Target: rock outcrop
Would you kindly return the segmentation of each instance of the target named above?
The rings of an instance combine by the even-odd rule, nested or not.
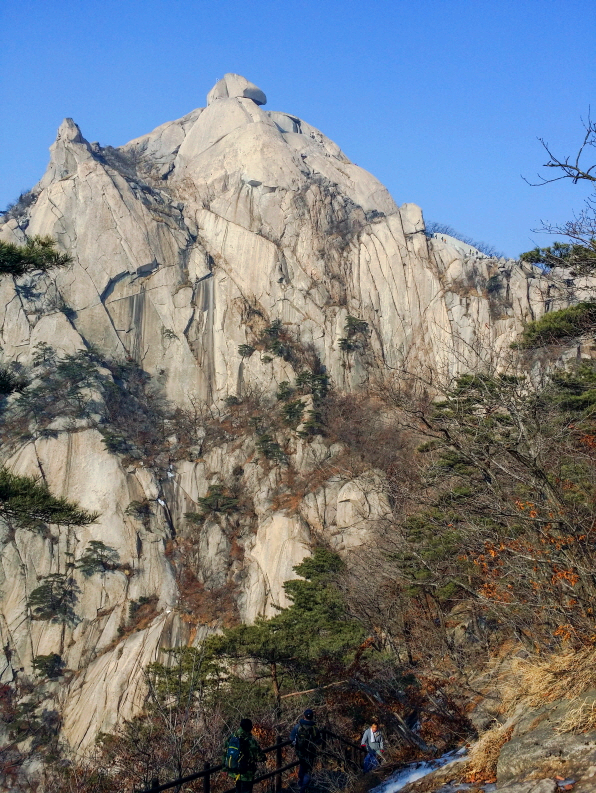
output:
[[[525,708],[516,722],[510,738],[501,749],[497,766],[497,780],[499,788],[509,789],[509,786],[527,778],[553,777],[561,779],[572,778],[576,780],[589,769],[591,773],[585,774],[594,786],[596,769],[596,731],[578,731],[566,729],[564,723],[579,706],[589,711],[596,701],[596,691],[586,691],[579,703],[561,700],[546,704],[541,708],[530,710]]]
[[[402,367],[456,373],[476,363],[480,348],[504,355],[522,324],[565,299],[539,270],[510,261],[490,259],[471,249],[426,236],[421,209],[410,203],[398,207],[385,188],[314,127],[290,114],[264,110],[265,94],[241,76],[228,74],[209,92],[207,105],[117,149],[87,142],[72,119],[61,124],[46,173],[33,191],[35,201],[0,225],[0,239],[19,243],[31,234],[51,235],[74,259],[68,270],[0,280],[0,341],[4,361],[29,368],[41,343],[66,356],[92,348],[107,360],[140,366],[173,407],[204,417],[247,395],[274,391],[315,360],[338,391],[354,391]],[[282,586],[318,535],[340,550],[356,547],[389,508],[374,471],[351,478],[332,465],[342,448],[294,433],[285,452],[300,475],[330,470],[290,508],[273,499],[284,481],[281,466],[259,464],[254,434],[234,441],[225,438],[155,461],[125,458],[106,446],[100,397],[96,413],[76,421],[57,420],[40,434],[22,432],[4,446],[4,462],[17,473],[42,476],[53,491],[101,513],[96,523],[82,530],[52,531],[49,536],[2,529],[0,630],[7,659],[2,679],[30,673],[33,657],[59,651],[69,671],[62,690],[64,737],[78,748],[138,709],[144,697],[142,670],[164,647],[196,641],[220,623],[200,601],[224,603],[248,622],[286,602]],[[26,600],[43,576],[70,571],[80,589],[76,624],[65,627],[30,618]],[[238,481],[251,506],[240,520],[208,519],[193,533],[185,520],[213,483]],[[71,567],[92,539],[118,551],[119,569],[87,577]],[[263,330],[280,326],[293,355],[249,354]],[[173,540],[186,547],[195,587],[192,607],[174,562]],[[345,345],[347,317],[357,318],[367,330],[358,345]],[[131,607],[144,609],[144,619],[131,629]]]

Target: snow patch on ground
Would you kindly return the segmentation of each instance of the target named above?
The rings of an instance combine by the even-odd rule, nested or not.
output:
[[[460,750],[452,751],[440,757],[433,760],[414,763],[408,765],[400,769],[393,774],[381,784],[372,789],[369,793],[396,793],[408,784],[417,780],[438,769],[452,762],[456,762],[462,759],[465,753],[465,748]]]

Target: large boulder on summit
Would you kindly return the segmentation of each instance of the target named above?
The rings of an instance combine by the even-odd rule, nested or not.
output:
[[[259,105],[265,105],[267,102],[264,92],[253,83],[241,76],[233,73],[227,73],[221,80],[220,79],[207,95],[207,100],[208,106],[217,99],[232,98],[247,98],[252,100]]]

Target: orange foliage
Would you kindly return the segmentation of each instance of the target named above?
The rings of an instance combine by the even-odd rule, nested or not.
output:
[[[575,586],[575,585],[579,580],[579,575],[575,571],[567,569],[558,569],[556,565],[553,565],[553,574],[551,578],[551,583],[554,584],[558,581],[563,580],[568,582],[571,586]]]

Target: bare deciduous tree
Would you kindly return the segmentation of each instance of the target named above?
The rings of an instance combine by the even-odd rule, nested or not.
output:
[[[596,267],[596,189],[585,201],[584,208],[574,215],[572,219],[562,223],[544,222],[534,231],[567,237],[571,241],[568,245],[557,243],[551,248],[539,249],[521,255],[523,259],[551,267],[562,266],[571,267],[576,274],[583,275],[593,272]],[[537,182],[526,182],[533,186],[541,186],[568,179],[574,184],[581,182],[596,183],[596,162],[586,161],[587,151],[596,145],[596,122],[588,115],[587,121],[583,122],[585,132],[584,137],[575,155],[560,157],[554,154],[550,146],[543,138],[538,138],[549,157],[543,167],[555,170],[559,174],[549,179],[539,173]]]

